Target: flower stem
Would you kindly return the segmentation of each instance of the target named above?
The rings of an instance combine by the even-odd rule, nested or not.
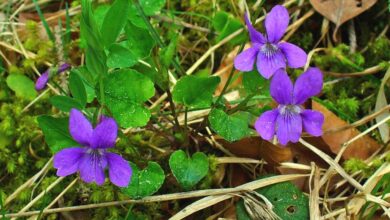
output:
[[[139,0],[134,0],[134,4],[139,14],[142,18],[153,38],[161,49],[165,48],[166,46],[162,40],[161,39],[158,33],[154,27],[153,27],[148,18],[144,12],[140,4],[139,5]],[[172,59],[172,63],[177,72],[181,75],[185,75],[185,73],[176,59]]]
[[[101,102],[102,108],[105,104],[105,100],[104,87],[103,80],[103,76],[102,74],[99,78],[99,88],[100,92]]]

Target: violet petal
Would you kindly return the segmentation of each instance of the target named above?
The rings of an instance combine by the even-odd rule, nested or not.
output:
[[[298,142],[302,132],[302,119],[300,115],[296,113],[287,113],[283,115],[281,114],[280,113],[277,119],[277,130],[276,132],[278,140],[282,145],[285,145],[290,141],[294,143]]]
[[[279,50],[274,53],[274,54],[269,56],[261,52],[261,51],[258,53],[256,66],[259,72],[264,78],[268,79],[272,77],[272,76],[278,69],[287,67],[286,66],[286,62],[283,53]]]
[[[276,109],[277,110],[272,110],[264,112],[257,120],[255,123],[255,126],[254,126],[256,130],[260,135],[263,139],[267,140],[271,140],[274,136],[275,132],[275,128],[276,120],[279,114],[278,110]]]
[[[71,67],[70,64],[66,63],[65,63],[61,65],[60,66],[58,69],[57,73],[61,73],[65,71]]]
[[[84,149],[76,147],[74,148],[67,148],[63,149],[55,154],[53,162],[53,166],[57,169],[57,175],[60,176],[67,176],[76,172],[77,172],[80,159],[84,154]]]
[[[307,55],[305,51],[304,51],[299,47],[293,44],[285,42],[283,42],[278,44],[279,47],[285,56],[286,57],[288,66],[292,68],[298,68],[303,67],[306,63],[307,59]]]
[[[287,105],[292,104],[292,100],[293,86],[292,82],[287,74],[284,69],[281,69],[277,70],[272,79],[270,85],[270,91],[271,95],[275,101],[276,101],[280,104]]]
[[[321,136],[322,134],[322,126],[324,122],[324,118],[323,114],[317,111],[311,110],[304,110],[301,114],[301,115],[303,122],[303,127],[305,131],[313,136]]]
[[[93,131],[92,138],[90,141],[90,146],[93,148],[107,148],[114,147],[115,145],[116,140],[117,136],[118,126],[114,119],[112,118],[106,117],[102,117],[101,121],[96,127]]]
[[[283,6],[279,5],[275,5],[267,15],[265,19],[265,24],[267,35],[268,41],[274,43],[276,43],[281,39],[285,32],[288,26],[289,22],[289,15],[287,9]]]
[[[299,76],[295,83],[294,88],[294,101],[293,99],[294,104],[303,104],[307,99],[320,93],[322,89],[323,85],[323,77],[321,71],[317,68],[309,68],[308,70]]]
[[[132,170],[128,162],[119,155],[118,155],[114,153],[106,153],[106,157],[108,162],[109,176],[111,182],[119,187],[126,187],[130,183],[132,174]]]
[[[107,165],[107,160],[105,156],[106,155],[100,155],[95,152],[96,153],[87,153],[82,157],[81,158],[79,164],[80,177],[83,181],[87,183],[96,182],[97,185],[101,185],[104,184],[105,180],[104,170]]]
[[[266,38],[259,32],[254,28],[249,19],[247,14],[245,14],[244,18],[247,26],[251,42],[253,43],[257,43],[264,44],[266,42]]]
[[[49,70],[46,71],[40,75],[35,84],[35,88],[38,92],[39,91],[45,88],[48,82],[49,78]]]
[[[258,49],[255,47],[251,47],[242,52],[234,58],[234,65],[236,69],[241,71],[246,72],[253,70],[254,65],[256,58],[257,52],[258,54]]]
[[[87,146],[89,146],[92,135],[93,129],[91,124],[85,116],[78,110],[73,108],[70,112],[69,123],[69,129],[70,133],[74,140],[75,140],[82,145]]]

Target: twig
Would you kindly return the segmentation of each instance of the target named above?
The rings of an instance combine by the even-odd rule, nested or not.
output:
[[[323,71],[325,74],[330,75],[336,77],[357,77],[374,74],[379,72],[385,68],[386,68],[386,66],[382,64],[381,64],[365,69],[364,71],[349,73],[339,73],[333,72]]]
[[[363,118],[351,124],[349,124],[345,126],[337,128],[326,130],[325,129],[324,134],[333,133],[346,130],[352,128],[360,126],[370,121],[375,119],[375,117],[390,109],[390,105],[388,105],[379,110],[378,111],[366,116]]]
[[[172,23],[174,24],[183,26],[187,28],[192,29],[203,32],[208,33],[212,32],[207,28],[202,27],[198,26],[188,23],[185,22],[180,20],[175,20],[166,16],[158,15],[154,15],[156,16],[151,16],[155,19],[160,20],[164,22]]]

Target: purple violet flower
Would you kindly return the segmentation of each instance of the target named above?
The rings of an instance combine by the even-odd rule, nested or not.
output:
[[[82,113],[75,109],[70,110],[69,125],[69,129],[71,136],[83,147],[78,147],[66,148],[55,154],[53,164],[57,171],[57,176],[67,176],[79,171],[81,179],[88,183],[95,182],[99,185],[102,185],[105,181],[105,175],[104,170],[108,166],[110,182],[120,187],[127,187],[131,179],[132,170],[128,162],[119,155],[117,154],[108,152],[107,149],[115,146],[117,135],[118,126],[114,119],[107,117],[101,117],[100,123],[93,129],[92,125]]]
[[[302,49],[295,45],[287,42],[280,42],[280,41],[288,26],[289,20],[289,15],[287,9],[280,5],[276,5],[266,16],[265,20],[266,38],[260,32],[256,31],[249,20],[247,15],[245,15],[245,21],[248,28],[250,38],[253,46],[242,52],[235,58],[234,63],[235,68],[244,72],[252,71],[255,61],[257,60],[256,65],[259,72],[263,77],[267,79],[271,78],[275,71],[281,68],[285,68],[287,63],[288,66],[292,68],[298,68],[305,65],[307,58],[307,54]]]
[[[322,136],[322,127],[324,120],[324,116],[320,112],[312,110],[305,110],[302,106],[307,99],[320,93],[323,85],[323,81],[322,74],[318,68],[310,68],[305,72],[299,76],[294,85],[283,68],[276,71],[270,85],[270,93],[273,98],[279,105],[276,109],[264,112],[257,120],[255,124],[255,128],[262,138],[266,140],[270,140],[274,137],[275,133],[279,142],[283,145],[285,145],[290,141],[294,143],[298,142],[303,129],[308,133],[314,136]]]
[[[50,76],[50,68],[43,73],[41,75],[37,80],[35,85],[35,89],[38,91],[39,91],[45,88],[49,80]],[[70,68],[70,65],[66,63],[65,63],[61,65],[60,66],[57,71],[57,74],[61,73],[65,71]]]

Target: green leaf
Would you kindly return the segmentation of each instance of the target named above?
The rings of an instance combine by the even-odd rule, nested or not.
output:
[[[169,67],[175,57],[174,57],[176,53],[176,49],[178,41],[178,37],[176,34],[171,40],[169,44],[166,48],[163,48],[161,52],[161,59],[163,64],[167,67]]]
[[[214,76],[210,77],[192,76],[185,76],[180,79],[175,86],[172,93],[174,101],[178,103],[183,104],[188,107],[193,108],[200,108],[207,107],[211,106],[213,94],[217,86],[220,82],[220,78]]]
[[[86,42],[88,46],[93,48],[101,50],[102,49],[102,45],[100,39],[100,33],[98,33],[97,34],[98,30],[93,30],[88,24],[88,22],[94,22],[94,20],[92,21],[88,21],[88,18],[82,17],[80,21],[80,25],[81,39]]]
[[[111,7],[108,11],[104,19],[101,30],[102,38],[105,45],[107,47],[114,43],[125,25],[127,20],[127,16],[129,8],[129,0],[115,0]]]
[[[153,59],[150,58],[146,59],[143,61],[150,65],[145,65],[145,63],[137,63],[133,68],[144,75],[148,76],[153,82],[155,84],[164,90],[168,89],[167,88],[168,80],[167,78],[169,77],[163,77],[167,75],[161,73],[157,70],[154,62]]]
[[[135,55],[137,59],[141,59],[146,57],[150,55],[150,53],[151,49],[155,46],[155,42],[147,29],[140,28],[136,26],[129,22],[128,22],[125,28],[126,35],[127,37],[128,49]]]
[[[132,169],[132,176],[130,184],[126,188],[122,188],[122,192],[129,196],[131,198],[135,199],[139,199],[153,194],[157,192],[161,187],[165,179],[165,175],[163,170],[158,163],[154,162],[148,162],[148,166],[143,170],[141,171],[135,164],[130,162]]]
[[[230,142],[239,140],[249,134],[248,124],[246,120],[242,120],[241,116],[239,115],[228,115],[223,111],[219,109],[215,109],[210,112],[210,113],[208,117],[211,127],[214,131],[225,139]]]
[[[38,119],[39,126],[42,130],[44,134],[45,138],[45,140],[47,143],[53,154],[65,148],[79,146],[79,144],[73,140],[69,133],[68,128],[68,123],[69,119],[67,118],[55,118],[50,116],[42,115],[44,116],[39,116]]]
[[[166,0],[139,0],[140,4],[145,14],[145,15],[149,16],[154,15],[162,9],[165,4]]]
[[[86,53],[85,52],[86,60],[86,65],[89,72],[94,75],[94,78],[98,78],[96,77],[103,74],[104,76],[107,72],[106,60],[106,56],[103,51],[98,50],[94,50],[92,47],[88,47]]]
[[[67,96],[63,96],[57,95],[59,96],[54,96],[50,98],[50,103],[55,107],[62,111],[67,112],[69,112],[72,108],[83,109],[84,107],[85,106],[81,105],[79,101],[73,98]]]
[[[256,192],[264,196],[272,203],[273,207],[273,212],[278,215],[282,219],[294,219],[298,220],[303,219],[309,219],[309,204],[307,196],[302,193],[293,183],[289,182],[284,182],[275,184],[256,190]],[[245,210],[242,198],[236,205],[237,213],[237,220],[247,220],[251,219]]]
[[[97,79],[94,75],[89,72],[85,66],[81,66],[83,67],[73,68],[72,68],[71,72],[76,72],[80,78],[81,78],[84,85],[85,90],[87,97],[87,101],[88,103],[92,102],[95,97],[96,97],[94,85]]]
[[[164,7],[166,0],[140,0],[139,2],[146,16],[151,16],[156,14]],[[138,13],[138,12],[134,4],[132,4],[129,10],[128,19],[136,26],[140,28],[146,29],[147,27],[142,18]]]
[[[264,93],[268,93],[269,96],[269,80],[267,80],[258,73],[257,70],[255,70],[253,71],[243,73],[243,85],[245,90],[249,93],[257,94],[261,94],[264,95]]]
[[[217,38],[216,37],[217,42],[218,42],[222,40],[231,34],[240,29],[244,27],[239,20],[234,17],[228,13],[223,11],[218,11],[220,12],[217,12],[213,20],[213,25],[215,29],[219,34]],[[235,45],[245,41],[246,38],[245,33],[242,33],[237,36],[228,42],[231,44]]]
[[[87,101],[87,96],[86,89],[85,87],[82,79],[78,73],[74,71],[71,71],[69,78],[69,88],[71,93],[74,98],[74,99],[78,101],[81,107],[83,107],[86,105]]]
[[[208,158],[204,153],[200,152],[193,154],[192,158],[189,158],[184,151],[180,150],[173,152],[169,160],[169,165],[171,169],[173,174],[182,187],[187,190],[191,189],[194,186],[203,178],[207,175],[209,168],[209,162]]]
[[[135,26],[142,29],[146,29],[148,28],[146,24],[141,16],[138,12],[138,11],[134,5],[131,6],[129,10],[128,17],[129,22],[130,22]]]
[[[112,44],[109,49],[109,52],[107,60],[107,66],[110,68],[120,68],[131,67],[137,63],[138,61],[136,57],[130,50],[123,46],[119,44]]]
[[[123,127],[127,128],[130,127],[137,127],[146,125],[150,117],[150,111],[145,107],[143,103],[153,96],[155,91],[153,83],[147,76],[141,74],[134,70],[128,69],[122,69],[109,74],[104,81],[104,89],[106,105],[108,106],[117,122]]]
[[[28,100],[33,100],[37,95],[37,91],[36,93],[34,82],[29,78],[23,75],[17,74],[12,74],[7,77],[6,82],[9,88],[15,92],[16,96]]]
[[[100,29],[98,30],[102,30],[102,26],[104,21],[105,16],[106,17],[108,10],[109,12],[110,6],[109,4],[102,4],[104,5],[100,5],[95,8],[94,11],[93,15],[95,19],[97,27]]]

